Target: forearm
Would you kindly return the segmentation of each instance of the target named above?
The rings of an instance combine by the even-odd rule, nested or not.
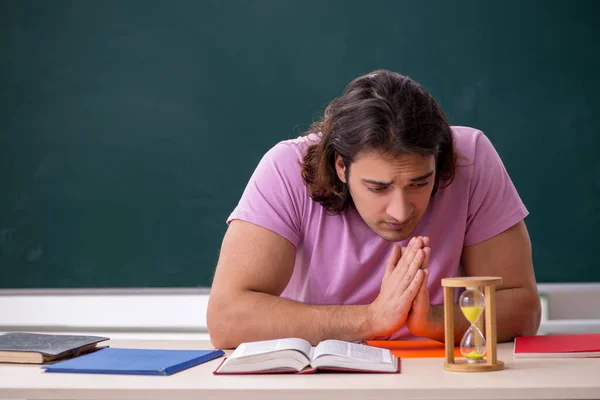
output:
[[[238,346],[241,342],[264,340],[288,337],[299,337],[307,340],[314,345],[325,339],[335,339],[351,341],[365,339],[371,335],[368,318],[368,305],[331,306],[309,305],[276,296],[258,292],[246,291],[228,300],[224,299],[209,307],[207,319],[211,340],[216,347],[223,348],[232,348]]]
[[[538,296],[523,288],[513,288],[500,290],[496,292],[496,318],[497,340],[499,343],[513,340],[516,336],[533,335],[538,331],[541,313],[539,300]],[[443,305],[432,306],[432,317],[427,331],[423,335],[441,342],[445,342],[444,327],[444,316]],[[465,332],[469,328],[470,324],[466,319],[457,304],[454,308],[454,342],[458,346]]]
[[[509,289],[499,290],[496,295],[497,315],[496,319],[498,342],[504,342],[513,340],[516,336],[522,336],[535,335],[539,327],[541,315],[541,309],[540,300],[537,292],[533,293],[524,288],[515,288]]]
[[[425,332],[420,333],[416,332],[415,333],[421,336],[426,337],[441,342],[445,342],[444,317],[444,305],[435,305],[431,307],[431,316]],[[462,313],[459,307],[455,303],[454,310],[454,341],[456,345],[459,345],[462,337],[470,325]]]

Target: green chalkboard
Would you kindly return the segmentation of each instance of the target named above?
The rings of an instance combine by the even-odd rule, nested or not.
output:
[[[533,243],[536,274],[540,282],[600,281],[595,243],[600,215],[600,165],[599,160],[600,58],[598,50],[600,3],[593,1],[329,1],[253,0],[153,1],[59,0],[49,1],[1,0],[0,9],[0,288],[178,287],[209,286],[228,217],[261,155],[277,141],[300,135],[352,78],[377,68],[388,68],[410,76],[423,84],[441,103],[453,124],[476,126],[492,139],[531,214],[527,220]]]

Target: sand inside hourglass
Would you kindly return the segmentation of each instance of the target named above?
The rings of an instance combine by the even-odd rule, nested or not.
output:
[[[483,359],[485,351],[485,339],[475,324],[483,312],[484,308],[484,296],[479,290],[470,288],[460,296],[459,302],[461,311],[467,320],[471,323],[471,327],[466,331],[461,344],[461,352],[465,358],[471,362],[477,362]]]
[[[463,313],[467,320],[471,323],[475,323],[483,311],[484,307],[480,306],[462,306],[461,309]]]

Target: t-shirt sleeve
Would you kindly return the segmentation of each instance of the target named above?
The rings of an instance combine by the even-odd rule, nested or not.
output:
[[[227,224],[236,219],[246,221],[270,230],[285,238],[297,248],[301,235],[301,223],[307,191],[301,176],[300,157],[291,143],[281,142],[272,148],[263,156],[251,177],[236,207],[227,219]]]
[[[473,245],[496,236],[525,218],[528,212],[506,170],[504,165],[497,152],[490,141],[483,133],[477,138],[471,185],[464,245],[466,246]]]

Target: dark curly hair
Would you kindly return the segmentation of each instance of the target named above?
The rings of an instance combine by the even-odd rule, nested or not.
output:
[[[377,70],[357,78],[348,84],[341,96],[330,103],[325,110],[323,119],[313,124],[305,134],[317,133],[321,136],[320,142],[309,147],[302,161],[302,176],[312,199],[320,203],[329,211],[333,213],[341,212],[353,204],[347,185],[340,180],[335,170],[335,156],[338,152],[347,168],[346,173],[360,151],[376,151],[395,157],[408,154],[417,154],[425,156],[434,155],[436,159],[436,177],[432,194],[436,193],[441,184],[445,186],[451,183],[454,176],[456,157],[451,129],[446,116],[438,102],[419,84],[408,77],[386,70]]]

